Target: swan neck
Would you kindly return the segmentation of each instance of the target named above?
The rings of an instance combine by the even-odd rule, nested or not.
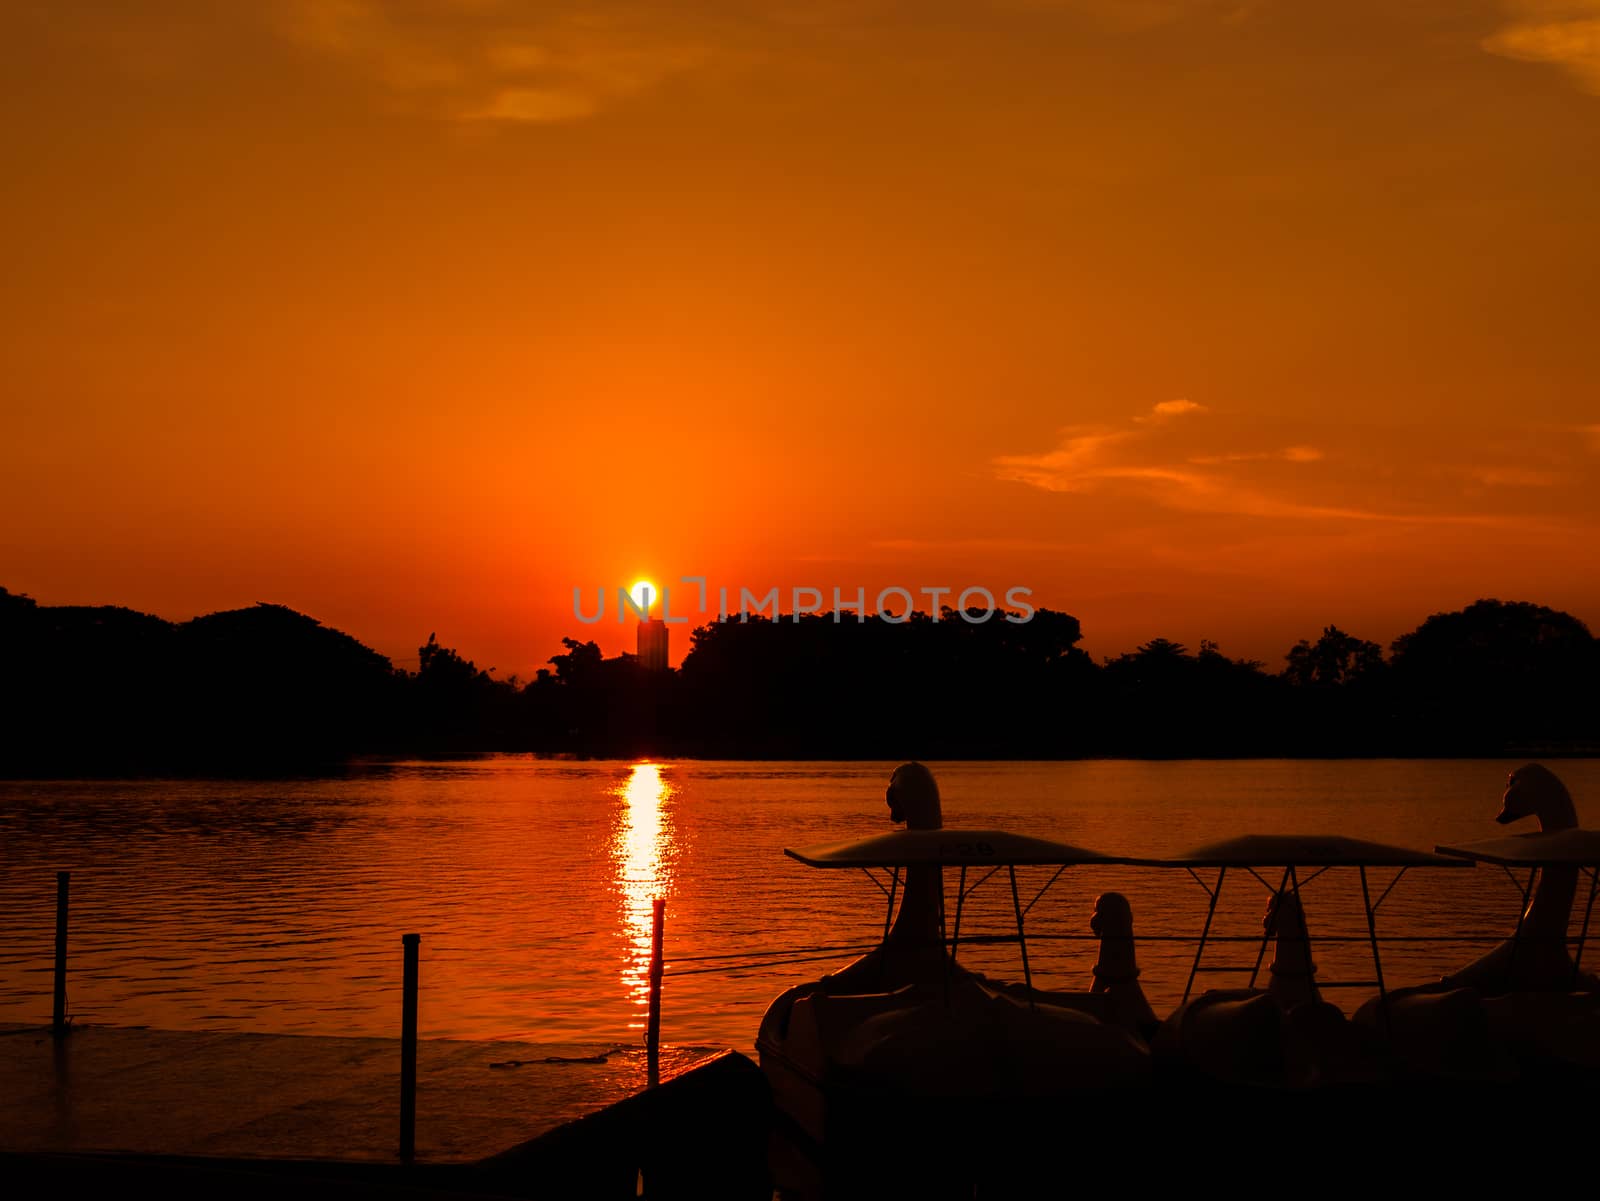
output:
[[[1578,872],[1576,867],[1565,865],[1552,865],[1541,869],[1535,890],[1524,917],[1524,932],[1553,936],[1565,934],[1576,895]]]
[[[937,865],[912,865],[906,869],[899,909],[890,931],[889,941],[899,943],[938,944],[941,940],[939,904],[943,891],[943,868]]]
[[[1135,942],[1131,934],[1103,936],[1100,940],[1097,961],[1093,969],[1093,975],[1096,980],[1110,983],[1137,978],[1141,973],[1136,960]]]
[[[1558,801],[1540,809],[1537,814],[1541,833],[1551,833],[1578,828],[1578,821],[1575,807],[1569,798],[1563,797]]]

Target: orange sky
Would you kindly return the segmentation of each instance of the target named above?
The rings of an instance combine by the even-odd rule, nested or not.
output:
[[[584,5],[486,0],[22,3],[0,10],[3,437],[0,448],[0,583],[49,603],[123,603],[174,618],[267,599],[311,613],[405,662],[430,631],[486,666],[528,674],[571,632],[630,648],[621,626],[583,627],[571,617],[571,588],[697,574],[726,587],[1016,585],[1082,618],[1090,651],[1113,654],[1158,634],[1271,661],[1329,621],[1385,643],[1429,613],[1485,596],[1548,602],[1600,625],[1600,355],[1600,0],[1289,3],[1188,0],[847,0]]]

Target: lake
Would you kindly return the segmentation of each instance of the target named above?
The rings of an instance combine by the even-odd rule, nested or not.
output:
[[[69,1011],[78,1022],[198,1029],[397,1036],[402,933],[420,932],[423,1037],[638,1042],[644,1026],[652,896],[667,898],[663,1040],[750,1048],[764,1007],[781,989],[844,965],[883,929],[884,895],[862,873],[810,870],[782,849],[888,831],[884,791],[893,763],[582,762],[496,756],[456,760],[361,763],[336,777],[287,780],[0,781],[0,1023],[49,1021],[56,870],[72,870]],[[947,825],[1008,828],[1124,855],[1162,855],[1244,832],[1335,833],[1422,848],[1504,832],[1493,821],[1512,761],[1092,761],[935,764]],[[1131,899],[1145,990],[1161,1015],[1181,998],[1208,896],[1184,871],[1082,866],[1067,870],[1027,915],[1035,983],[1087,989],[1096,946],[1083,937],[1096,894],[1115,888]],[[1501,870],[1412,870],[1381,905],[1378,929],[1387,935],[1506,937],[1514,926],[1520,893]],[[1372,976],[1356,872],[1334,869],[1304,887],[1320,980]],[[1435,942],[1385,945],[1384,968],[1390,986],[1432,978],[1481,954],[1482,944]],[[1258,936],[1268,888],[1233,873],[1218,908],[1215,934]],[[973,891],[963,918],[962,937],[1011,931],[1012,897],[1003,875]],[[1572,791],[1585,826],[1596,825],[1600,760],[1548,761]],[[1021,979],[1016,945],[962,946],[961,959],[991,974]],[[1208,962],[1253,961],[1254,944],[1222,944]],[[1019,869],[1024,904],[1049,878],[1053,869]],[[1349,1012],[1369,991],[1328,994]],[[1203,976],[1202,987],[1242,984],[1240,976]],[[1373,870],[1376,893],[1393,875]]]

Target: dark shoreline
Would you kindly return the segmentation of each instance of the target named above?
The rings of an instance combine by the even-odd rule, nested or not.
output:
[[[642,760],[704,764],[729,763],[873,764],[905,762],[905,755],[784,755],[700,756],[667,752],[606,755],[587,755],[574,753],[483,750],[470,752],[404,752],[273,763],[247,762],[207,762],[85,765],[39,764],[0,767],[0,782],[23,782],[179,780],[322,780],[344,776],[359,778],[385,767],[405,763],[472,763],[500,757],[557,763],[633,764]],[[1459,761],[1532,760],[1564,761],[1600,758],[1600,747],[1558,748],[1516,746],[1469,754],[1418,753],[1149,755],[1108,754],[1064,755],[984,755],[922,756],[929,764],[970,763],[1003,764],[1093,762],[1252,762]]]
[[[1211,759],[1570,757],[1600,755],[1600,642],[1572,615],[1527,602],[1480,600],[1457,612],[1434,614],[1385,649],[1331,626],[1287,651],[1280,667],[1228,656],[1207,640],[1196,651],[1161,637],[1098,663],[1081,648],[1081,624],[1070,614],[1039,607],[1025,624],[969,624],[952,613],[838,624],[826,616],[711,624],[686,632],[691,644],[677,669],[568,638],[532,680],[502,679],[429,636],[413,672],[312,617],[275,604],[211,614],[178,624],[116,607],[50,607],[0,589],[0,626],[9,654],[0,682],[0,778],[335,775],[360,758],[488,753],[557,754],[592,759],[653,757],[761,761]]]

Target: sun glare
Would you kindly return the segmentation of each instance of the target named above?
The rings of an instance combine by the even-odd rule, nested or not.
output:
[[[640,1024],[649,989],[648,972],[651,950],[653,899],[668,892],[671,881],[670,855],[674,838],[665,806],[673,791],[656,764],[642,763],[632,766],[628,780],[617,789],[623,803],[613,845],[617,884],[621,897],[629,949],[621,977],[641,1009]]]
[[[652,605],[659,595],[653,584],[647,580],[638,580],[629,589],[629,594],[637,606],[644,612],[648,614]]]

